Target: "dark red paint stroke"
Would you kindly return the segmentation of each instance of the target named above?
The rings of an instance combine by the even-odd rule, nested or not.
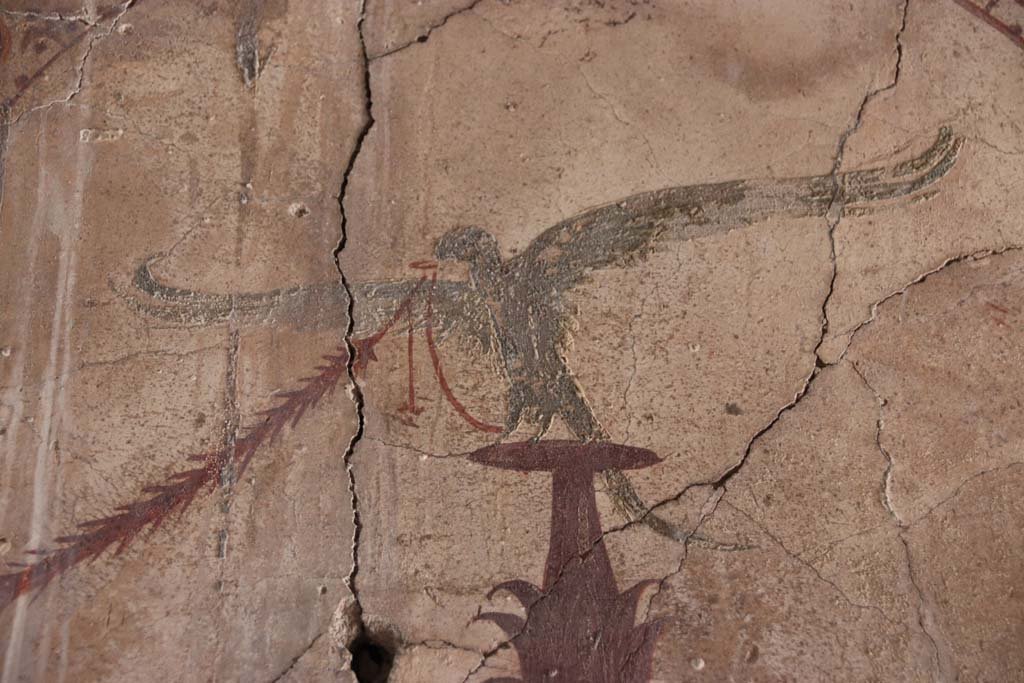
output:
[[[966,10],[998,30],[1009,38],[1019,47],[1024,49],[1024,38],[1021,27],[1018,25],[1010,26],[970,0],[952,0],[957,4]]]
[[[407,343],[407,347],[406,351],[407,359],[407,372],[408,394],[406,403],[399,407],[398,411],[408,413],[414,416],[423,413],[423,408],[416,407],[415,386],[414,343],[414,322],[411,315],[408,316]]]
[[[620,593],[604,542],[593,483],[594,474],[609,469],[638,469],[659,463],[653,451],[605,442],[550,441],[506,443],[482,448],[469,455],[469,460],[483,465],[520,471],[551,472],[552,478],[549,550],[542,583],[539,587],[519,578],[497,584],[487,597],[501,590],[514,596],[526,610],[526,619],[512,613],[483,612],[475,619],[493,622],[504,630],[519,657],[520,673],[519,678],[491,679],[487,682],[516,681],[523,683],[547,683],[553,679],[594,683],[639,683],[651,679],[655,646],[666,622],[658,619],[636,624],[637,607],[645,589],[658,583],[655,579],[642,580]]]
[[[258,424],[248,428],[230,444],[216,450],[189,456],[187,460],[202,463],[199,467],[175,473],[162,483],[143,487],[142,493],[151,496],[119,506],[114,514],[79,524],[79,533],[59,537],[54,541],[62,547],[50,550],[33,549],[27,552],[38,558],[15,572],[0,575],[0,612],[22,595],[45,587],[55,578],[82,562],[92,560],[114,546],[114,555],[120,554],[144,531],[154,532],[173,514],[182,514],[199,495],[213,491],[227,468],[233,468],[233,478],[241,476],[260,447],[274,440],[286,425],[294,428],[309,408],[313,408],[347,376],[348,354],[341,348],[338,354],[323,356],[326,363],[318,366],[316,375],[300,379],[301,388],[277,394],[278,399],[283,399],[278,405],[258,413],[264,419]]]
[[[69,50],[80,42],[97,24],[85,25],[80,33],[72,37],[68,43],[64,45],[49,59],[32,74],[26,78],[19,84],[15,93],[0,105],[0,110],[10,108],[23,96],[30,86],[44,74],[53,64]],[[114,5],[99,14],[98,20],[102,21],[111,18],[123,9],[123,5]],[[129,5],[129,9],[144,1],[136,0]]]
[[[347,376],[349,354],[343,347],[337,355],[323,356],[327,363],[317,367],[318,374],[300,379],[301,388],[278,393],[276,398],[283,399],[278,405],[258,413],[264,420],[248,429],[231,444],[216,450],[188,456],[187,460],[202,463],[199,467],[172,474],[165,482],[144,487],[141,492],[150,496],[119,506],[113,515],[80,523],[79,533],[59,537],[54,541],[62,547],[50,550],[34,549],[27,552],[37,558],[34,562],[10,565],[21,569],[0,576],[0,613],[21,595],[42,589],[54,579],[82,562],[93,560],[113,546],[115,555],[120,554],[144,531],[154,532],[174,513],[182,514],[199,495],[214,490],[223,473],[230,467],[235,480],[242,475],[260,447],[274,440],[286,425],[295,428],[309,408],[313,408]],[[407,295],[389,321],[370,337],[351,340],[355,353],[353,373],[364,371],[369,362],[377,359],[372,349],[404,315],[412,325],[412,300],[427,280],[425,275]],[[502,428],[479,421],[469,413],[453,394],[443,372],[433,335],[432,298],[428,294],[426,335],[436,376],[447,400],[468,423],[482,431],[499,433]],[[413,389],[410,384],[410,402],[415,410]],[[430,283],[436,282],[436,272]]]
[[[371,336],[352,340],[352,344],[355,351],[355,359],[353,370],[355,374],[360,375],[367,369],[369,362],[377,360],[373,349],[386,335],[390,330],[404,315],[411,319],[412,315],[411,306],[412,300],[427,281],[424,275],[403,300],[387,323]]]
[[[451,388],[444,373],[433,332],[433,312],[432,291],[438,275],[434,272],[431,278],[426,303],[426,316],[425,335],[435,375],[445,398],[455,411],[469,424],[477,430],[489,433],[502,433],[502,427],[484,422],[474,417],[457,398]],[[416,285],[403,300],[387,323],[369,337],[353,340],[353,346],[356,352],[353,370],[357,374],[362,374],[366,369],[370,361],[378,360],[373,349],[405,315],[412,327],[412,299],[428,280],[425,274]],[[408,403],[398,410],[416,413],[414,386],[414,370],[412,366],[412,335],[410,334],[407,346],[407,351],[409,360],[408,377],[409,386]],[[411,267],[424,270],[436,270],[436,263],[428,261],[418,261],[411,263]]]
[[[426,306],[427,310],[425,333],[427,344],[435,374],[443,394],[454,410],[469,424],[479,431],[490,433],[503,433],[503,428],[497,425],[486,423],[474,417],[455,396],[448,383],[442,367],[433,332],[433,313],[432,294],[428,293]],[[431,282],[436,282],[436,272]]]
[[[0,20],[0,64],[4,63],[7,59],[10,53],[11,34],[10,31],[1,18]]]

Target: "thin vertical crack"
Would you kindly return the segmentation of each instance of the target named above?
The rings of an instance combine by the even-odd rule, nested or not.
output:
[[[709,485],[715,488],[727,488],[727,484],[747,463],[755,445],[765,434],[772,430],[785,414],[795,408],[806,395],[822,369],[835,363],[825,363],[821,356],[821,349],[829,333],[828,308],[834,292],[838,272],[836,254],[835,233],[843,214],[844,189],[840,180],[840,172],[848,141],[861,126],[868,105],[878,96],[895,88],[901,76],[904,52],[902,38],[907,26],[910,0],[904,0],[900,25],[895,34],[895,48],[896,58],[891,83],[867,92],[860,102],[851,125],[840,134],[830,174],[833,180],[833,192],[826,216],[831,268],[830,281],[820,308],[820,326],[818,338],[813,351],[815,360],[801,386],[790,401],[777,410],[774,416],[749,439],[740,458],[717,479],[690,483],[678,493],[651,506],[635,522],[641,522],[658,509],[679,500],[692,488]]]
[[[831,331],[828,311],[835,289],[838,273],[835,234],[844,213],[845,189],[842,185],[840,172],[849,139],[861,128],[867,108],[872,101],[880,95],[897,87],[902,71],[904,51],[902,41],[902,37],[907,27],[910,0],[904,0],[900,25],[895,35],[895,50],[896,56],[892,80],[886,85],[868,92],[861,101],[852,124],[840,135],[831,172],[833,184],[833,192],[829,208],[826,214],[831,270],[829,285],[822,303],[820,316],[821,326],[819,340],[814,350],[816,361],[816,368],[820,369],[828,365],[821,356],[821,349]]]
[[[911,549],[906,534],[910,526],[898,513],[893,504],[891,493],[892,476],[894,465],[894,458],[882,445],[881,436],[884,425],[884,408],[887,403],[886,399],[873,387],[855,363],[848,361],[850,366],[865,386],[875,397],[878,404],[878,417],[876,423],[875,445],[886,462],[880,489],[881,500],[896,526],[896,536],[902,546],[905,558],[908,578],[917,598],[916,619],[919,629],[931,646],[933,663],[942,680],[951,680],[955,679],[944,645],[936,632],[937,626],[931,601],[918,580],[913,566]]]
[[[878,414],[875,427],[875,444],[877,449],[882,456],[886,465],[884,470],[880,487],[880,500],[887,511],[899,528],[903,529],[906,525],[894,507],[892,496],[892,480],[894,465],[894,459],[884,447],[881,440],[884,426],[884,409],[887,403],[886,399],[870,384],[855,362],[848,361],[851,368],[865,386],[873,394],[878,406]]]
[[[356,25],[362,65],[364,112],[362,124],[357,134],[352,151],[344,170],[338,196],[340,215],[340,239],[333,252],[333,256],[340,280],[348,298],[347,311],[347,322],[344,339],[348,357],[346,367],[350,397],[354,403],[357,421],[355,432],[349,441],[343,455],[343,462],[346,470],[352,510],[353,529],[351,555],[351,569],[345,580],[355,603],[355,617],[359,626],[352,635],[353,640],[365,632],[357,584],[359,569],[359,544],[362,528],[359,506],[359,499],[352,459],[357,445],[363,437],[365,424],[364,403],[363,393],[355,375],[356,350],[352,340],[354,329],[354,300],[351,286],[341,266],[340,257],[348,242],[348,217],[345,204],[352,175],[365,141],[375,122],[372,112],[373,103],[370,81],[370,66],[363,28],[366,15],[367,0],[362,0]]]
[[[922,633],[931,645],[934,664],[942,680],[953,680],[957,678],[956,673],[952,668],[948,658],[943,656],[944,650],[935,634],[932,632],[935,626],[934,614],[926,595],[918,581],[913,566],[911,548],[903,530],[897,535],[904,549],[909,580],[915,591],[918,600],[917,621]]]

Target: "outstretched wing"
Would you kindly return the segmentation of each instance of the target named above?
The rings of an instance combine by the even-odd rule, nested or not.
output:
[[[546,284],[560,291],[578,284],[590,270],[623,265],[645,257],[662,241],[693,239],[729,230],[773,217],[800,217],[823,216],[833,207],[842,208],[912,195],[921,192],[947,173],[954,164],[963,141],[943,127],[932,147],[916,158],[890,166],[860,171],[798,178],[743,180],[669,188],[637,195],[583,213],[559,223],[542,233],[509,264],[532,281]]]
[[[231,320],[242,326],[287,325],[298,329],[322,329],[339,323],[349,311],[349,295],[339,280],[255,293],[219,294],[181,288],[163,283],[152,273],[151,264],[160,257],[150,257],[136,269],[130,286],[111,285],[132,309],[141,314],[181,326],[203,326]],[[410,279],[394,281],[350,283],[352,298],[353,338],[371,336],[386,327],[395,332],[406,331],[410,322],[416,330],[427,325],[429,303],[430,321],[439,340],[443,340],[453,332],[458,331],[477,341],[484,350],[490,349],[493,337],[489,313],[484,303],[468,283],[444,280],[433,283],[423,280]]]

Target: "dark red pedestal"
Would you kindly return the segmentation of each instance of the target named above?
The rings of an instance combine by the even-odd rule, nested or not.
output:
[[[637,603],[643,589],[656,581],[646,580],[619,594],[604,544],[593,484],[594,474],[609,469],[627,470],[651,466],[661,461],[650,450],[602,442],[546,441],[494,445],[471,453],[469,460],[488,466],[531,472],[543,471],[552,473],[552,510],[549,549],[541,588],[521,579],[498,584],[492,592],[503,590],[514,594],[526,609],[527,619],[508,613],[484,613],[478,618],[495,622],[509,635],[520,659],[521,679],[490,679],[494,683],[503,680],[519,680],[529,683],[547,681],[636,682],[649,680],[655,642],[661,626],[659,622],[635,624]]]

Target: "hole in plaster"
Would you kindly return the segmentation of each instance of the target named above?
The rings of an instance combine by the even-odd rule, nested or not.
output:
[[[293,203],[289,206],[288,210],[291,215],[297,218],[301,218],[304,217],[310,213],[309,209],[305,204],[299,203]]]
[[[388,679],[394,661],[395,653],[385,644],[376,640],[370,635],[363,633],[353,641],[349,648],[352,658],[351,666],[357,680],[361,683],[385,683]]]

